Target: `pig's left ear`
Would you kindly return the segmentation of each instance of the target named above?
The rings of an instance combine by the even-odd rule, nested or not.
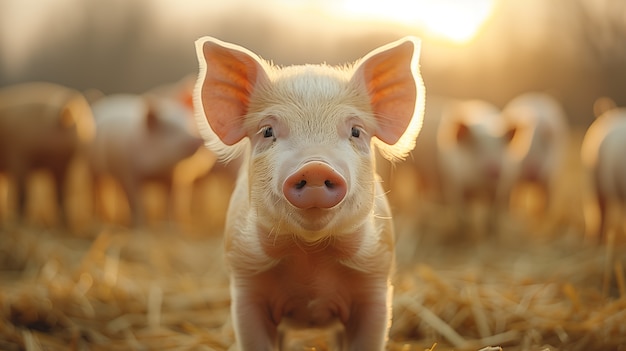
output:
[[[355,83],[363,85],[367,91],[372,109],[376,122],[375,136],[386,145],[379,145],[384,156],[390,159],[405,157],[413,148],[422,123],[425,91],[419,69],[420,40],[412,37],[405,38],[381,47],[369,53],[358,64],[352,79]]]
[[[244,127],[244,120],[249,108],[250,98],[256,86],[261,83],[268,80],[263,62],[258,56],[244,48],[209,37],[204,37],[196,41],[196,48],[200,69],[198,80],[194,95],[194,104],[197,116],[197,121],[205,139],[219,154],[226,154],[234,151],[216,144],[216,136],[223,145],[230,146],[236,144],[248,135]],[[210,130],[205,129],[207,121]]]

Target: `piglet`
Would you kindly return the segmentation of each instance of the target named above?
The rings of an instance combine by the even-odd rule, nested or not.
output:
[[[482,100],[463,100],[449,103],[443,110],[437,133],[437,141],[438,159],[441,177],[443,195],[445,203],[451,207],[453,214],[458,221],[452,221],[459,225],[455,229],[464,228],[463,222],[469,220],[465,215],[472,212],[467,211],[474,200],[482,199],[483,203],[487,203],[490,210],[490,219],[487,225],[495,224],[498,215],[505,206],[508,198],[508,192],[501,180],[503,169],[507,167],[508,162],[505,152],[512,135],[500,115],[500,110],[492,104]]]
[[[43,82],[32,82],[14,85],[0,89],[0,171],[6,172],[12,177],[15,184],[17,196],[17,213],[19,217],[24,217],[27,195],[27,177],[31,171],[42,169],[50,171],[53,177],[61,220],[66,221],[65,206],[65,188],[68,169],[71,161],[82,152],[94,136],[94,122],[89,104],[80,92],[61,85]]]
[[[558,178],[564,165],[568,143],[569,128],[565,112],[557,101],[552,97],[543,93],[527,93],[519,96],[510,101],[503,109],[502,116],[515,132],[508,149],[508,158],[512,160],[511,167],[505,169],[504,179],[509,182],[508,186],[512,188],[516,185],[526,183],[534,184],[538,186],[546,204],[546,209],[550,212],[557,196]]]
[[[202,145],[202,139],[194,134],[192,111],[176,100],[148,95],[117,94],[104,97],[95,102],[92,106],[97,132],[90,151],[90,167],[95,177],[94,184],[98,185],[98,178],[103,175],[109,175],[118,181],[127,197],[134,226],[141,224],[145,218],[141,201],[141,186],[147,181],[158,181],[171,190],[173,170],[179,162],[195,153]]]
[[[582,164],[587,171],[594,191],[594,200],[599,218],[599,222],[586,212],[588,234],[595,235],[602,242],[607,242],[607,232],[613,228],[611,213],[615,212],[614,209],[621,209],[621,221],[626,217],[626,164],[625,160],[626,144],[626,108],[615,108],[600,115],[589,127],[584,137],[581,149]],[[626,229],[622,221],[622,232]]]
[[[196,42],[200,70],[195,99],[197,121],[207,144],[223,159],[230,159],[242,152],[245,156],[229,206],[225,231],[225,255],[231,271],[232,317],[236,339],[241,350],[272,350],[283,347],[277,340],[283,340],[279,325],[313,329],[340,323],[343,327],[341,342],[337,342],[342,349],[363,351],[384,349],[391,319],[391,276],[394,259],[394,235],[390,210],[374,166],[373,145],[377,146],[388,159],[402,158],[413,148],[422,118],[424,90],[418,67],[419,40],[408,37],[376,49],[354,64],[337,67],[325,65],[274,66],[244,48],[205,36]]]

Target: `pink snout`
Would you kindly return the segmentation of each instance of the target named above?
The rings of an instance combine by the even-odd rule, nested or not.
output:
[[[313,161],[305,164],[286,179],[283,185],[283,191],[284,195],[289,202],[296,207],[302,209],[308,209],[315,208],[326,209],[334,207],[343,200],[347,192],[347,184],[345,178],[326,163],[317,161]]]

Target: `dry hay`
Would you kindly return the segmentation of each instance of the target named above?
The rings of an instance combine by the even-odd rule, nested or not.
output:
[[[219,236],[191,237],[168,230],[129,230],[117,228],[102,229],[94,238],[77,238],[61,232],[29,227],[15,227],[2,229],[0,240],[0,350],[227,350],[234,343],[229,314],[228,278],[222,263],[221,240]],[[624,281],[625,247],[584,245],[574,232],[554,237],[525,236],[512,230],[503,238],[495,238],[477,243],[461,239],[454,244],[415,234],[415,226],[403,224],[398,218],[399,234],[398,269],[395,279],[394,318],[389,349],[406,351],[433,348],[437,350],[473,350],[492,345],[511,350],[626,350],[626,286]]]
[[[229,311],[229,296],[226,276],[222,268],[220,246],[215,238],[189,240],[171,233],[118,230],[104,230],[93,240],[62,237],[62,233],[20,229],[13,229],[2,232],[2,273],[0,277],[0,306],[2,313],[0,320],[0,349],[7,350],[111,350],[124,350],[227,349],[233,338],[227,323]]]

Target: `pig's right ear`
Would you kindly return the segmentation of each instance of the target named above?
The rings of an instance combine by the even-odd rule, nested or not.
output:
[[[197,40],[195,44],[200,70],[195,92],[194,102],[197,115],[201,120],[203,116],[212,131],[224,145],[234,145],[246,136],[246,131],[244,127],[244,120],[249,108],[250,97],[256,85],[267,78],[262,61],[259,57],[242,47],[220,41],[211,37],[204,37]],[[211,139],[212,135],[204,135],[206,139]]]

